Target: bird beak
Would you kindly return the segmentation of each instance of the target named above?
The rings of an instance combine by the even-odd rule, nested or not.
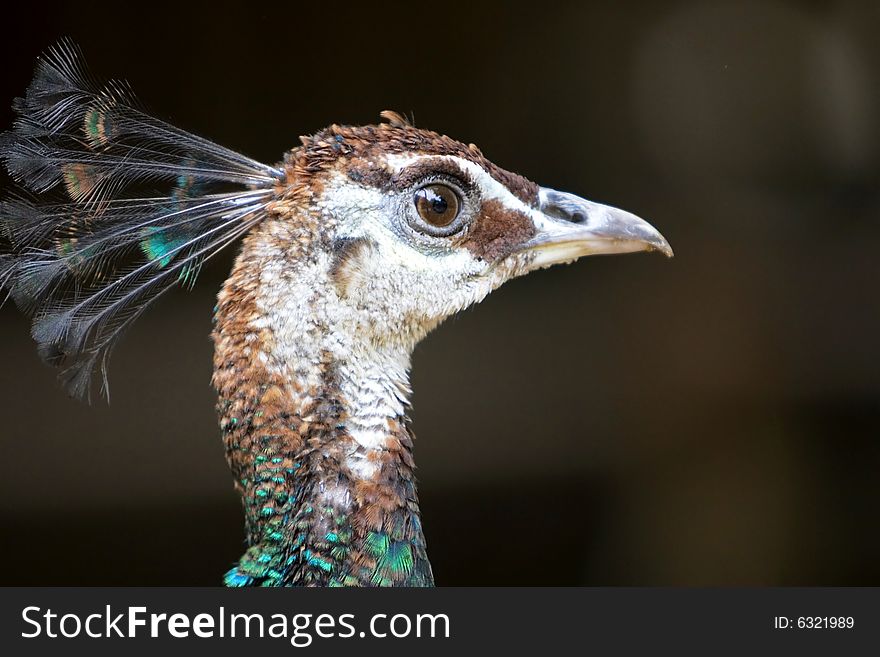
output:
[[[535,217],[536,234],[518,249],[519,252],[530,252],[535,255],[530,267],[538,268],[571,261],[586,255],[620,254],[644,251],[658,251],[669,257],[673,257],[673,251],[666,239],[651,225],[633,214],[613,207],[595,203],[571,194],[542,187],[539,194],[540,213]]]

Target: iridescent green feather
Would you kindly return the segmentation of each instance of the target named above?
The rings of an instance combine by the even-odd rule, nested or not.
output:
[[[166,268],[175,258],[186,250],[185,246],[198,236],[191,231],[185,231],[173,226],[148,226],[143,229],[144,238],[141,242],[141,248],[148,259],[160,268]],[[179,212],[185,208],[185,202],[190,198],[196,196],[200,193],[199,187],[193,177],[188,175],[180,175],[171,196],[174,201],[171,209],[175,212]],[[182,285],[190,287],[194,284],[200,270],[200,262],[195,262],[182,268],[178,277],[178,282]]]

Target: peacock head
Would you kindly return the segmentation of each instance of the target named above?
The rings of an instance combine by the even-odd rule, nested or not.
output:
[[[39,60],[33,83],[14,106],[19,118],[11,130],[0,135],[0,161],[21,189],[0,201],[0,231],[11,243],[0,254],[0,285],[33,320],[32,333],[45,360],[62,369],[61,377],[74,395],[88,397],[93,373],[100,372],[106,393],[106,361],[119,335],[161,294],[175,285],[192,286],[204,262],[245,235],[236,267],[220,295],[217,313],[249,337],[262,328],[282,363],[323,361],[327,352],[338,361],[357,359],[369,348],[390,345],[396,349],[373,351],[405,366],[410,348],[441,320],[477,302],[507,280],[537,269],[588,255],[657,250],[671,256],[669,244],[653,227],[629,213],[539,186],[488,161],[478,148],[413,126],[397,113],[383,112],[384,124],[359,127],[334,125],[306,138],[276,166],[266,165],[147,115],[123,82],[100,82],[85,70],[78,47],[64,39]]]
[[[333,126],[303,140],[303,147],[290,152],[285,162],[285,187],[279,191],[275,223],[288,224],[287,252],[295,263],[302,260],[303,244],[317,241],[322,247],[318,255],[310,248],[307,261],[322,261],[336,301],[355,319],[358,331],[379,341],[400,341],[411,346],[441,320],[479,301],[507,280],[554,264],[571,262],[583,256],[655,250],[672,257],[670,245],[654,227],[631,213],[538,185],[487,160],[475,145],[466,145],[435,133],[413,127],[397,113],[383,112],[386,123],[365,127]],[[303,222],[303,205],[312,221]]]

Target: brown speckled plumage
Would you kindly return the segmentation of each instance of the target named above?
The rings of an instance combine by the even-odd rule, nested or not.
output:
[[[381,452],[376,457],[377,475],[367,482],[351,476],[345,464],[345,455],[357,446],[342,427],[346,420],[346,408],[331,355],[322,352],[317,363],[321,383],[308,389],[269,371],[259,356],[272,354],[275,337],[269,329],[253,329],[260,317],[255,303],[261,264],[250,247],[265,240],[278,241],[277,232],[258,229],[246,239],[237,262],[218,299],[213,336],[215,350],[213,383],[219,394],[218,410],[228,461],[245,508],[249,548],[236,569],[226,576],[229,583],[246,582],[253,585],[374,585],[408,581],[425,584],[432,582],[420,525],[412,453],[412,440],[405,415],[388,420],[388,436]],[[386,533],[391,541],[406,541],[413,554],[413,567],[377,575],[377,556],[364,547],[369,535]],[[342,488],[349,493],[354,508],[345,515],[321,506],[315,497],[322,487]],[[302,258],[313,243],[304,240],[298,246]],[[320,242],[321,225],[313,222],[315,243]],[[325,539],[330,530],[342,538],[332,543]],[[298,232],[309,222],[298,222]]]
[[[538,198],[538,185],[520,175],[504,170],[487,159],[475,144],[465,145],[445,135],[396,122],[365,126],[346,126],[334,124],[312,136],[301,137],[302,147],[293,150],[285,157],[284,166],[288,183],[295,187],[313,175],[330,168],[341,158],[346,158],[346,165],[350,165],[357,179],[373,186],[379,186],[390,179],[387,170],[383,171],[379,163],[383,155],[405,153],[444,156],[454,156],[474,162],[510,190],[512,194],[528,205],[536,205]]]

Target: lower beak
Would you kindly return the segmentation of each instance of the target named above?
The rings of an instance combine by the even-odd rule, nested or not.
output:
[[[544,267],[590,255],[619,254],[646,251],[658,251],[669,257],[673,257],[673,251],[666,239],[649,223],[630,213],[613,207],[592,202],[574,195],[542,187],[539,194],[541,214],[535,220],[536,234],[517,251],[534,253],[533,268]]]

